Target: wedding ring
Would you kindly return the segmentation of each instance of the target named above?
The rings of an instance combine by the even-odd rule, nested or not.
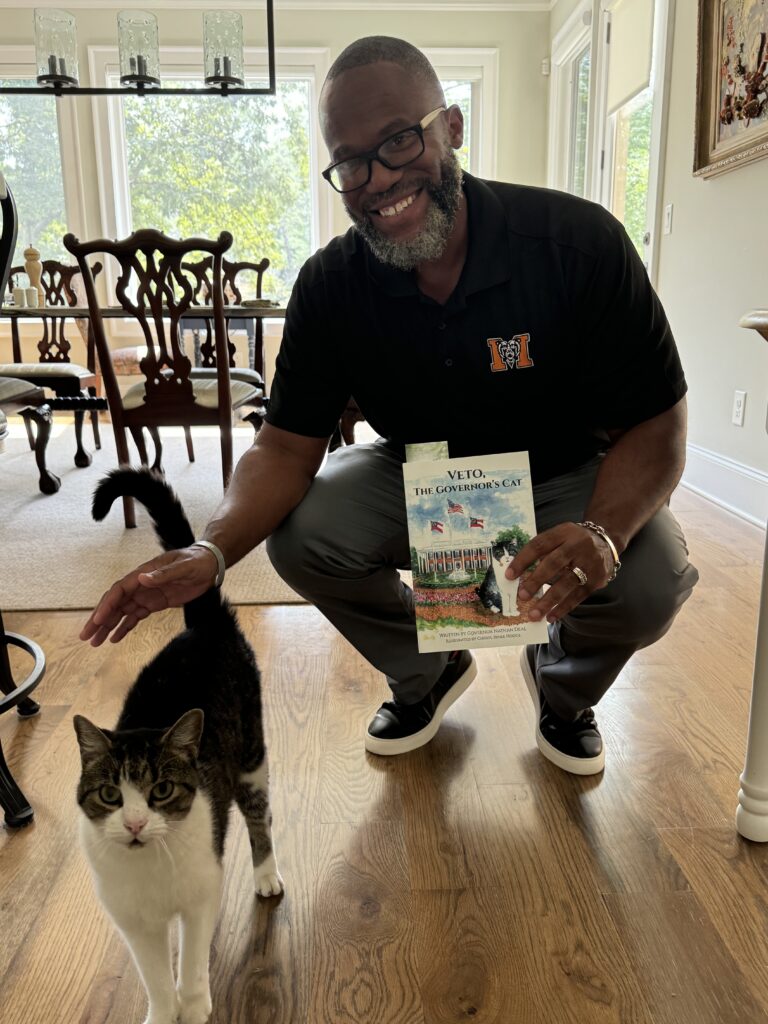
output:
[[[570,571],[575,574],[579,582],[579,586],[583,586],[587,584],[587,576],[580,568],[576,567],[570,567]]]

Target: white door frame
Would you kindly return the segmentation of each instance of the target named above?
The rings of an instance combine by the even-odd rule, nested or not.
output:
[[[549,104],[550,113],[549,120],[547,175],[548,187],[567,191],[572,141],[571,119],[574,92],[573,63],[584,48],[591,45],[592,0],[582,0],[566,21],[552,41]],[[588,127],[587,164],[585,170],[585,194],[590,195],[591,157],[591,147],[589,143],[589,133],[593,120],[589,103]],[[590,73],[590,94],[592,89]]]

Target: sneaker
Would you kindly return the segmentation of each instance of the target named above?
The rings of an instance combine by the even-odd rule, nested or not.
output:
[[[470,651],[452,652],[447,666],[429,693],[416,704],[406,705],[395,700],[382,704],[367,729],[365,740],[365,750],[380,755],[394,755],[409,752],[426,744],[434,737],[447,710],[469,686],[477,674],[477,665]]]
[[[534,650],[533,646],[525,646],[521,655],[521,665],[524,678],[532,698],[537,714],[536,742],[541,753],[556,766],[570,773],[580,775],[593,775],[603,771],[605,763],[604,745],[591,708],[581,711],[575,721],[569,722],[556,715],[549,706],[538,685],[535,674]]]

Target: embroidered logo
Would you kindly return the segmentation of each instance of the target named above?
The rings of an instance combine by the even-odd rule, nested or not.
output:
[[[526,333],[516,335],[507,340],[500,338],[488,338],[487,343],[491,353],[491,362],[490,367],[493,372],[499,372],[517,368],[528,368],[535,365],[529,353],[530,335]]]

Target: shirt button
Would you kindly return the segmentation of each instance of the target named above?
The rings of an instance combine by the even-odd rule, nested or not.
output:
[[[441,322],[440,324],[439,322],[438,329],[441,330],[445,330],[447,326],[445,322]]]
[[[449,358],[445,360],[445,365],[450,368],[453,364],[453,360]]]

